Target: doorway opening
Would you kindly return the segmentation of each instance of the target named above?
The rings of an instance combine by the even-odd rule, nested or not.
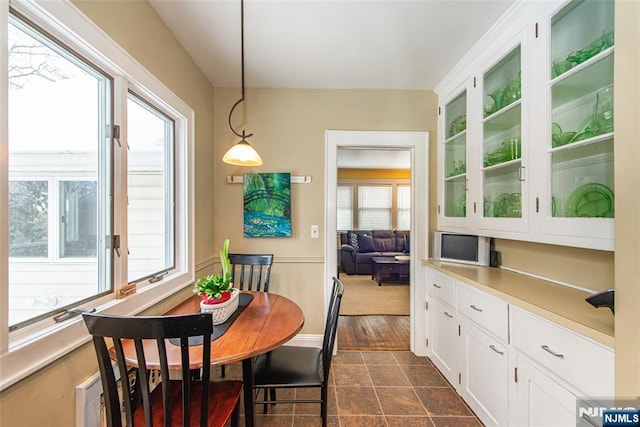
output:
[[[326,196],[325,227],[325,283],[329,283],[331,277],[338,274],[339,259],[336,245],[338,233],[337,218],[338,158],[340,152],[348,152],[357,156],[359,150],[381,152],[386,152],[388,159],[399,153],[408,154],[410,174],[410,221],[409,228],[411,237],[409,241],[410,248],[409,275],[409,348],[415,355],[426,355],[426,313],[424,307],[425,293],[424,268],[419,261],[427,257],[425,241],[428,231],[427,211],[428,161],[428,132],[360,131],[326,131],[326,167],[325,192]],[[375,319],[370,319],[368,328],[373,331],[387,326]],[[325,287],[325,301],[328,300],[329,289]],[[395,221],[392,226],[398,226]]]

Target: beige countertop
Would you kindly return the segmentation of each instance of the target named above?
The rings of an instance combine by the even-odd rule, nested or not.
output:
[[[584,300],[590,293],[580,290],[521,274],[498,268],[475,266],[427,260],[422,260],[423,264],[449,275],[460,281],[475,287],[500,298],[511,304],[522,308],[601,343],[613,348],[614,344],[614,316],[608,308],[595,308]]]

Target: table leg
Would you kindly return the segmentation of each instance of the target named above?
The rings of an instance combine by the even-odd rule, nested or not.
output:
[[[245,413],[245,426],[250,427],[254,427],[255,409],[253,387],[254,380],[253,375],[253,358],[250,357],[242,361],[243,371],[243,385],[244,391]]]

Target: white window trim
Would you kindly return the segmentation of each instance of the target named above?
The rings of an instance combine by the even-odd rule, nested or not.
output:
[[[74,6],[71,2],[64,0],[53,0],[33,2],[26,0],[15,0],[10,4],[23,14],[46,28],[53,35],[114,76],[120,76],[128,81],[128,87],[152,100],[160,100],[173,108],[172,115],[177,117],[176,124],[176,269],[163,280],[140,289],[138,293],[124,299],[116,300],[111,295],[98,301],[98,311],[114,314],[135,314],[160,302],[181,289],[191,285],[195,276],[194,253],[194,136],[194,111],[174,94]],[[80,316],[60,324],[53,324],[37,331],[29,330],[21,331],[22,336],[16,339],[8,334],[8,239],[5,233],[0,233],[0,349],[0,390],[3,390],[89,341],[90,337]],[[6,91],[0,91],[0,187],[2,195],[8,193],[7,109],[8,97]],[[0,0],[0,42],[5,47],[7,42],[8,0]],[[116,210],[113,233],[126,232],[126,220]],[[7,55],[2,55],[0,61],[0,83],[7,87]],[[114,269],[115,284],[126,283],[126,265],[123,272]],[[6,209],[0,211],[0,227],[7,230],[8,220]],[[114,173],[123,173],[119,164]],[[122,108],[115,104],[116,116]]]

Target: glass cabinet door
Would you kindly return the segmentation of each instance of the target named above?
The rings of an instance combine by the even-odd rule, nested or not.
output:
[[[522,122],[521,45],[518,45],[487,71],[483,75],[482,87],[484,103],[482,124],[482,192],[484,208],[482,214],[482,218],[523,218],[523,184],[524,180],[522,162]],[[515,223],[508,224],[503,222],[501,228],[511,228]]]
[[[544,132],[536,143],[542,150],[547,172],[544,187],[536,200],[541,222],[540,229],[542,233],[569,237],[583,242],[578,245],[607,250],[613,250],[613,229],[615,212],[614,163],[613,155],[614,145],[613,79],[614,55],[614,2],[607,0],[573,0],[549,16],[549,37],[543,79],[546,84],[546,116],[541,116]],[[567,239],[567,244],[575,244]]]
[[[466,114],[467,106],[467,91],[465,90],[448,103],[444,109],[444,133],[442,167],[444,172],[443,181],[443,199],[444,217],[457,218],[466,218],[467,188],[467,118]]]
[[[548,139],[548,147],[551,164],[551,201],[547,200],[547,213],[553,217],[578,218],[614,218],[613,138],[614,124],[613,99],[613,85],[614,1],[591,1],[572,1],[557,13],[551,20],[551,66],[549,72],[551,97],[551,130]]]

